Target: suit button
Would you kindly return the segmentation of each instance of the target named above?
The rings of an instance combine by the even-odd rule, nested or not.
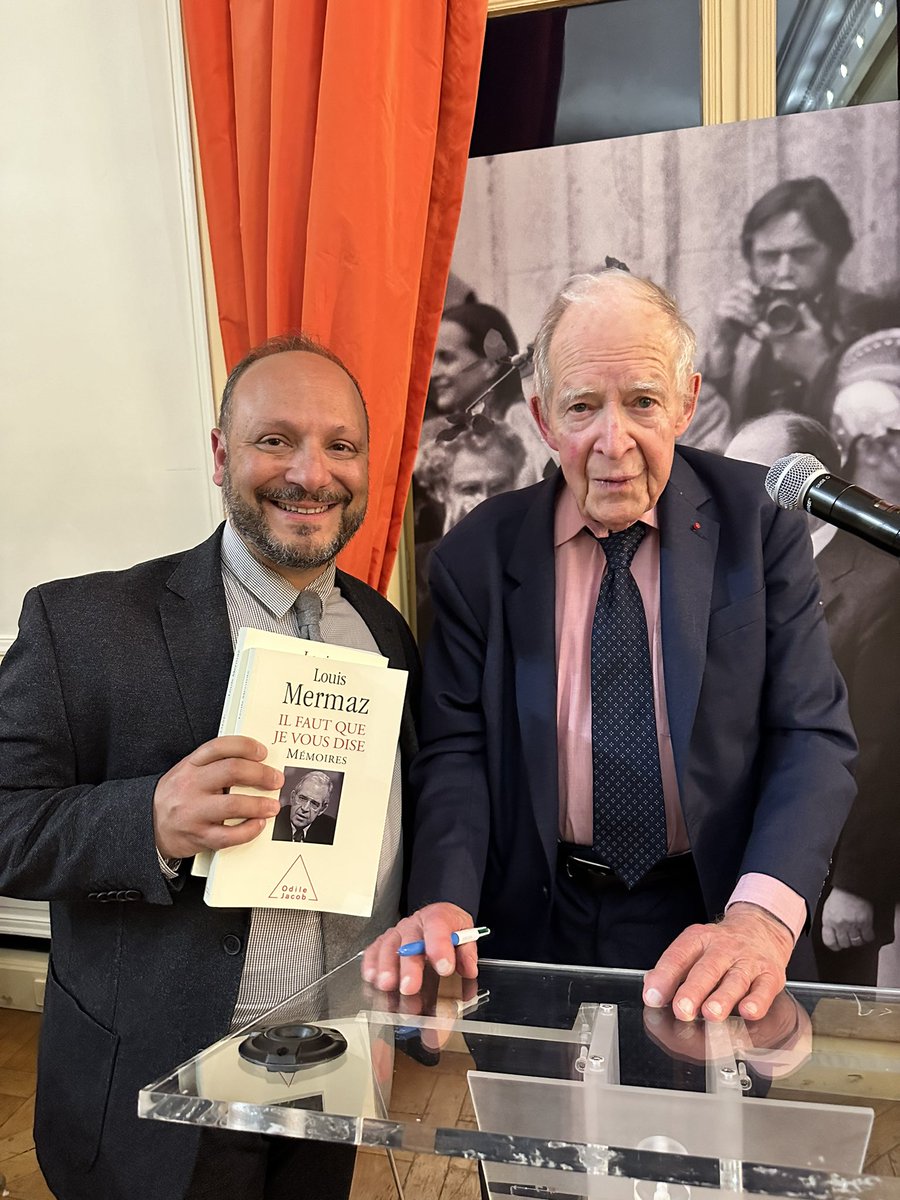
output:
[[[127,901],[133,901],[142,899],[142,892],[135,889],[128,889],[123,893],[122,898]]]
[[[88,900],[93,901],[97,901],[99,898],[99,893],[95,892],[88,893]]]
[[[233,934],[227,934],[223,939],[222,946],[225,953],[233,956],[238,954],[242,948],[242,942],[240,938]]]
[[[542,894],[545,900],[549,900],[550,896],[550,890],[549,886],[545,885],[542,888]]]

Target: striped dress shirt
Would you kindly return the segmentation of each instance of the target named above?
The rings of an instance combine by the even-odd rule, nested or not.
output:
[[[240,988],[231,1024],[232,1031],[242,1027],[291,994],[320,978],[324,972],[322,914],[312,911],[254,907]],[[222,536],[222,573],[233,644],[241,625],[289,636],[299,635],[293,604],[299,592],[286,580],[254,558],[228,521]],[[322,639],[327,642],[380,654],[377,644],[360,614],[343,598],[335,580],[335,567],[333,561],[310,586],[323,600]],[[398,910],[401,872],[401,777],[399,748],[396,753],[375,895],[384,896],[386,888],[394,896],[393,908]]]

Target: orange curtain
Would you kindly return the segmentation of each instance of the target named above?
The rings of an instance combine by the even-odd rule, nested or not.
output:
[[[395,557],[420,429],[431,363],[461,202],[486,20],[487,0],[183,0],[182,4],[219,315],[226,361],[229,368],[253,345],[276,333],[303,328],[340,354],[360,381],[368,405],[372,430],[369,516],[341,557],[341,566],[385,592]]]

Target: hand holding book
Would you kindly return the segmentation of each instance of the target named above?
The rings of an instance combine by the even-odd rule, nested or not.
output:
[[[222,841],[209,863],[205,902],[215,906],[256,906],[304,908],[362,916],[370,916],[397,751],[397,739],[406,686],[406,672],[391,669],[382,655],[251,630],[240,631],[219,735],[245,735],[254,757],[208,767],[211,782],[217,779],[216,770],[234,776],[218,786],[236,788],[240,794],[224,821],[237,818],[253,829],[230,825],[221,828]],[[219,796],[223,813],[236,798]],[[258,746],[266,749],[266,763],[258,761]],[[266,795],[255,800],[251,793],[258,790]]]
[[[283,771],[264,762],[268,748],[249,736],[230,735],[217,737],[201,745],[162,776],[154,792],[153,814],[156,845],[164,858],[179,859],[190,857],[203,850],[216,850],[248,842],[262,833],[267,819],[277,814],[279,803],[263,796],[247,794],[241,789],[248,788],[266,792],[279,789],[284,781]],[[236,819],[238,824],[224,824]]]

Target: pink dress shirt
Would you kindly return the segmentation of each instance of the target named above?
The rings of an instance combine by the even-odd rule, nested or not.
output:
[[[594,538],[583,532],[586,528],[597,537],[605,537],[609,530],[581,516],[572,492],[563,486],[557,503],[554,533],[556,588],[557,717],[560,809],[559,830],[562,841],[589,846],[593,839],[593,793],[591,734],[590,651],[593,616],[607,558]],[[632,563],[632,572],[642,597],[647,621],[654,686],[656,722],[667,825],[668,854],[686,852],[690,845],[680,800],[668,722],[661,636],[659,572],[659,532],[655,507],[640,519],[651,528],[639,546]],[[784,923],[796,938],[802,930],[807,917],[805,900],[781,881],[764,874],[752,873],[742,876],[728,902],[744,901],[760,905]]]

